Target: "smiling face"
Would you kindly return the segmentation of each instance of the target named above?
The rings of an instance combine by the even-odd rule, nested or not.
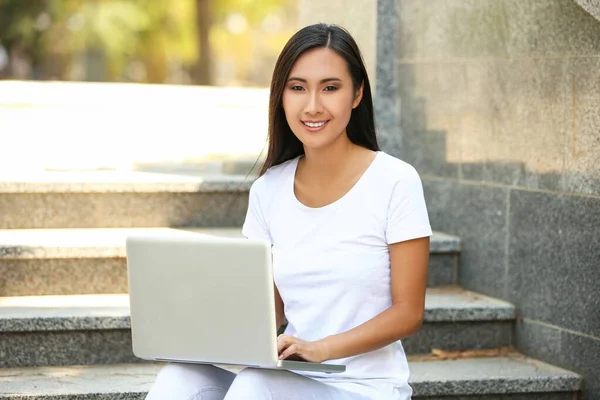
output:
[[[362,97],[362,86],[357,91],[353,85],[346,61],[335,52],[327,48],[317,48],[306,52],[300,56],[294,65],[287,80],[282,99],[286,119],[293,133],[301,141],[305,148],[324,148],[339,140],[348,140],[346,130],[353,109],[359,105]]]

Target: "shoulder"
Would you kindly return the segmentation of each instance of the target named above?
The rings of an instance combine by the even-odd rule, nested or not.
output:
[[[268,193],[273,192],[276,188],[280,187],[280,185],[294,170],[293,166],[296,161],[297,163],[297,158],[286,161],[281,164],[271,167],[261,176],[256,179],[251,186],[250,192],[256,195],[268,195]]]
[[[379,176],[384,177],[388,184],[395,186],[398,184],[407,183],[416,183],[420,184],[421,182],[419,174],[415,168],[410,164],[402,160],[384,152],[380,152],[378,156]]]

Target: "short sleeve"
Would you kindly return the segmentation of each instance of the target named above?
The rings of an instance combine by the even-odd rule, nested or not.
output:
[[[386,240],[388,244],[400,242],[423,237],[427,237],[432,235],[427,209],[424,197],[422,182],[417,172],[414,168],[410,167],[396,183],[391,196],[387,215],[386,236]]]
[[[255,181],[251,187],[249,195],[249,203],[244,225],[243,223],[242,234],[247,238],[252,239],[265,240],[272,244],[274,243],[269,232],[267,223],[264,217],[263,211],[261,207],[259,188],[257,184],[260,181]]]

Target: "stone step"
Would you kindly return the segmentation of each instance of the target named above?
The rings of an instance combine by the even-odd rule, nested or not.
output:
[[[95,229],[50,229],[0,230],[0,296],[124,293],[128,292],[127,283],[125,248],[126,236],[149,233],[192,234],[202,234],[233,237],[241,237],[241,228],[97,228]],[[428,282],[430,287],[455,283],[460,245],[460,241],[457,237],[436,232],[431,241],[431,252]]]
[[[581,386],[581,377],[574,373],[534,360],[522,357],[499,357],[495,358],[466,359],[451,361],[409,361],[411,372],[410,382],[416,399],[432,399],[456,400],[461,399],[498,400],[572,400]],[[14,368],[8,369],[0,369],[0,399],[56,400],[95,399],[110,400],[143,399],[163,364],[146,364],[128,364],[85,366]]]
[[[32,366],[106,364],[123,363],[140,361],[132,354],[129,312],[129,299],[127,294],[104,295],[38,296],[31,297],[25,296],[0,298],[0,368]],[[511,304],[454,288],[428,289],[426,300],[425,322],[419,334],[403,341],[407,354],[427,353],[433,348],[448,350],[481,349],[499,348],[510,344],[511,325],[516,312]]]
[[[160,173],[133,171],[92,171],[88,172],[24,172],[0,177],[0,229],[26,229],[130,227],[187,226],[219,227],[226,226],[241,226],[246,214],[248,191],[254,177],[220,174],[206,174],[202,172],[185,174],[175,173]]]
[[[532,359],[521,356],[513,357],[499,357],[436,361],[410,362],[411,377],[410,381],[414,391],[413,398],[419,399],[460,400],[458,399],[503,400],[573,400],[577,391],[581,390],[582,378],[578,374]]]

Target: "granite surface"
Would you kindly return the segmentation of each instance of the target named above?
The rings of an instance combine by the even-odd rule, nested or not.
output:
[[[460,252],[461,247],[460,242],[460,237],[452,235],[434,231],[431,238],[430,247],[430,251],[434,253],[451,253]]]
[[[70,229],[0,230],[0,295],[5,296],[57,295],[81,294],[126,293],[128,289],[126,272],[125,241],[127,236],[160,234],[181,235],[194,234],[233,237],[242,237],[240,228],[98,228],[94,229]],[[431,253],[428,277],[428,287],[453,284],[455,281],[458,256],[456,252],[460,250],[460,241],[458,237],[435,232],[431,242]]]
[[[38,193],[27,194],[23,193],[0,193],[0,229],[45,228],[99,227],[100,223],[98,216],[101,215],[101,202],[97,195],[92,194],[72,193],[65,194],[59,193],[44,194]]]
[[[596,0],[573,0],[598,20],[600,21],[600,1]]]
[[[469,360],[430,362],[410,362],[411,374],[410,382],[416,398],[426,397],[473,395],[467,399],[496,400],[563,400],[553,392],[574,391],[579,388],[579,376],[541,363],[528,360],[516,360],[500,358],[486,358]],[[84,399],[134,399],[147,392],[162,364],[145,363],[101,366],[47,367],[24,369],[0,369],[0,398],[37,399],[49,400]],[[514,397],[479,397],[477,395],[503,393],[513,394]],[[540,397],[524,397],[517,394],[537,393]],[[459,400],[455,397],[443,397],[454,400]],[[459,399],[467,400],[466,396]]]
[[[147,364],[131,364],[96,366],[42,367],[33,369],[27,368],[0,369],[0,398],[21,399],[42,399],[46,400],[71,399],[88,399],[92,400],[105,399],[109,400],[143,398],[151,386],[163,364],[157,363]]]
[[[377,81],[370,84],[376,89],[374,99],[375,117],[380,145],[383,150],[395,156],[401,156],[401,132],[398,128],[400,120],[400,100],[397,95],[398,81],[396,66],[396,44],[398,40],[396,17],[396,0],[377,0],[377,52],[376,73]]]
[[[0,258],[0,293],[4,296],[68,295],[83,294],[97,294],[128,293],[128,288],[126,259],[122,257],[116,258],[68,258],[46,259],[4,259]],[[456,284],[457,255],[441,253],[431,253],[427,281],[428,288]]]
[[[548,56],[553,57],[598,56],[600,52],[600,23],[572,0],[555,0],[550,2],[543,0],[524,1],[516,0],[503,0],[506,14],[499,16],[505,19],[508,29],[508,49],[509,55],[515,58],[522,57],[540,57]]]
[[[565,153],[565,183],[568,191],[589,195],[600,195],[600,165],[597,161],[600,157],[600,112],[598,112],[598,104],[600,104],[600,50],[597,57],[579,58],[569,58],[565,63],[567,77],[566,82],[573,100],[570,109],[572,113],[570,120],[571,128],[566,133],[566,140],[568,144]],[[600,21],[596,23],[600,26]],[[598,35],[600,38],[600,29]]]
[[[434,396],[499,394],[532,393],[575,391],[580,388],[580,376],[571,372],[548,365],[538,361],[506,358],[476,358],[451,361],[439,361],[416,363],[410,365],[412,378],[411,382],[415,396]]]
[[[595,161],[600,153],[600,139],[596,133],[600,127],[600,120],[596,108],[600,69],[600,56],[587,58],[557,59],[477,60],[466,63],[400,63],[399,69],[404,158],[423,175],[447,178],[457,178],[538,189],[563,190],[589,194],[600,194],[600,168]]]
[[[402,343],[406,353],[410,355],[423,354],[428,354],[434,349],[439,349],[448,351],[469,350],[495,349],[511,345],[512,325],[513,321],[507,320],[498,320],[496,321],[472,321],[450,322],[432,322],[426,321],[417,334],[403,339]]]
[[[503,298],[505,291],[507,256],[506,248],[507,234],[508,189],[499,187],[426,178],[423,179],[424,190],[431,222],[434,229],[455,234],[461,237],[460,267],[458,273],[458,283],[467,289],[487,294],[494,297]]]
[[[36,259],[4,259],[0,258],[0,294],[5,297],[14,296],[57,295],[88,294],[121,293],[128,293],[127,267],[125,258],[104,258],[100,259],[90,258]]]
[[[589,194],[600,194],[600,168],[597,162],[600,152],[598,103],[600,64],[600,23],[575,4],[573,0],[533,1],[506,0],[456,1],[432,0],[429,7],[422,7],[419,0],[398,1],[398,70],[403,156],[423,174],[445,178],[463,179],[505,185]]]
[[[36,296],[29,297],[25,296],[0,298],[0,332],[65,331],[129,329],[129,298],[127,294],[106,294],[104,295]],[[425,317],[425,322],[489,321],[510,320],[514,318],[514,307],[509,303],[463,291],[456,288],[435,288],[427,290]]]
[[[561,344],[560,349],[561,353],[551,360],[553,363],[578,373],[583,376],[582,400],[592,400],[600,398],[600,374],[598,374],[600,366],[600,357],[594,356],[600,354],[600,338],[586,336],[566,331],[561,334]]]
[[[484,60],[468,63],[465,68],[468,84],[464,92],[465,103],[464,112],[460,115],[462,132],[461,150],[462,154],[462,174],[464,179],[537,189],[564,190],[565,152],[565,134],[572,125],[570,104],[565,61],[561,59],[528,59]]]
[[[115,194],[108,193],[100,195],[102,208],[97,227],[149,227],[164,226],[179,227],[183,226],[218,227],[242,226],[248,206],[248,193],[242,191],[232,192],[200,193],[194,194],[187,193],[175,194],[164,193],[148,194],[135,194],[131,193]]]
[[[395,126],[385,127],[377,127],[377,138],[380,149],[391,155],[404,160],[403,155],[405,154],[401,151],[402,143],[402,139],[403,133],[399,125]]]
[[[457,284],[457,277],[459,261],[459,256],[457,253],[451,254],[440,253],[438,254],[434,253],[430,254],[427,278],[427,287],[437,287]]]
[[[515,325],[515,343],[523,353],[531,357],[554,364],[578,373],[584,377],[581,400],[595,400],[600,398],[600,376],[598,372],[600,368],[600,358],[595,356],[600,354],[600,338],[584,335],[539,321],[520,317]]]
[[[398,68],[400,81],[398,95],[401,99],[401,116],[403,159],[413,165],[421,175],[458,178],[460,163],[463,155],[461,151],[463,131],[462,123],[465,118],[467,84],[465,66],[460,63],[439,64],[419,63],[399,63]]]
[[[128,317],[115,317],[100,316],[96,317],[72,317],[60,319],[38,319],[31,323],[21,320],[13,320],[11,325],[1,324],[2,329],[16,329],[22,331],[0,333],[0,355],[3,360],[3,366],[60,365],[135,361],[131,352],[130,334]],[[433,349],[456,350],[493,349],[510,345],[511,331],[511,321],[434,322],[425,321],[421,329],[417,334],[401,341],[407,354],[425,354]]]
[[[429,322],[471,321],[512,320],[515,316],[515,309],[513,305],[505,301],[488,297],[459,289],[447,288],[441,289],[433,288],[427,291],[426,299],[425,320]]]
[[[78,228],[183,226],[241,226],[247,209],[248,193],[240,191],[223,192],[173,193],[166,192],[152,193],[23,193],[0,194],[0,229],[30,229],[34,228],[47,229]]]
[[[461,62],[479,58],[511,58],[577,56],[597,55],[600,49],[600,43],[597,39],[600,25],[596,19],[587,13],[572,0],[531,0],[527,1],[513,0],[480,0],[476,1],[464,0],[449,1],[441,0],[428,0],[428,7],[422,7],[421,0],[398,0],[398,41],[396,45],[399,59],[404,62],[413,61],[425,62],[452,61]]]
[[[508,286],[509,299],[518,305],[520,315],[527,318],[538,320],[567,329],[600,338],[600,305],[599,286],[600,279],[598,235],[600,224],[600,198],[563,195],[513,190],[510,199],[510,228]]]
[[[503,19],[504,5],[502,0],[455,1],[429,0],[427,7],[423,7],[421,0],[397,0],[398,8],[397,16],[399,28],[399,39],[396,45],[399,58],[403,61],[415,60],[432,61],[472,57],[478,55],[484,57],[503,57],[507,55],[507,43],[508,39],[507,22]]]
[[[405,154],[425,173],[425,190],[433,227],[461,236],[462,246],[459,283],[467,288],[514,301],[520,311],[522,298],[529,314],[542,318],[540,325],[550,322],[564,324],[519,347],[569,368],[579,368],[591,390],[584,389],[585,400],[600,398],[597,361],[592,361],[597,342],[596,290],[591,288],[597,274],[596,240],[587,234],[596,220],[595,196],[600,193],[598,102],[598,76],[600,56],[600,23],[571,0],[535,0],[429,1],[425,8],[420,0],[397,0],[399,36],[397,47],[402,107],[403,149],[410,148]],[[585,194],[588,198],[548,192],[531,195],[537,199],[515,205],[511,188],[516,185],[537,190],[566,191]],[[581,333],[569,332],[571,349],[561,351],[561,339],[554,351],[556,332],[565,329],[585,329]],[[551,196],[570,198],[551,202]],[[579,222],[582,215],[589,215],[584,223]],[[571,230],[581,223],[582,230]],[[572,224],[564,221],[573,215]]]
[[[129,296],[125,294],[108,294],[104,295],[40,296],[29,296],[6,297],[0,298],[0,332],[66,331],[100,330],[117,329],[129,329],[130,325],[129,316]]]
[[[572,392],[568,392],[548,393],[543,393],[509,394],[496,394],[472,395],[463,396],[465,395],[449,396],[414,396],[411,398],[418,400],[422,399],[433,400],[577,400],[576,394]]]
[[[87,330],[19,332],[12,332],[0,333],[0,368],[40,366],[55,366],[105,364],[130,363],[141,362],[132,352],[131,332],[127,329],[106,329],[104,330]]]

